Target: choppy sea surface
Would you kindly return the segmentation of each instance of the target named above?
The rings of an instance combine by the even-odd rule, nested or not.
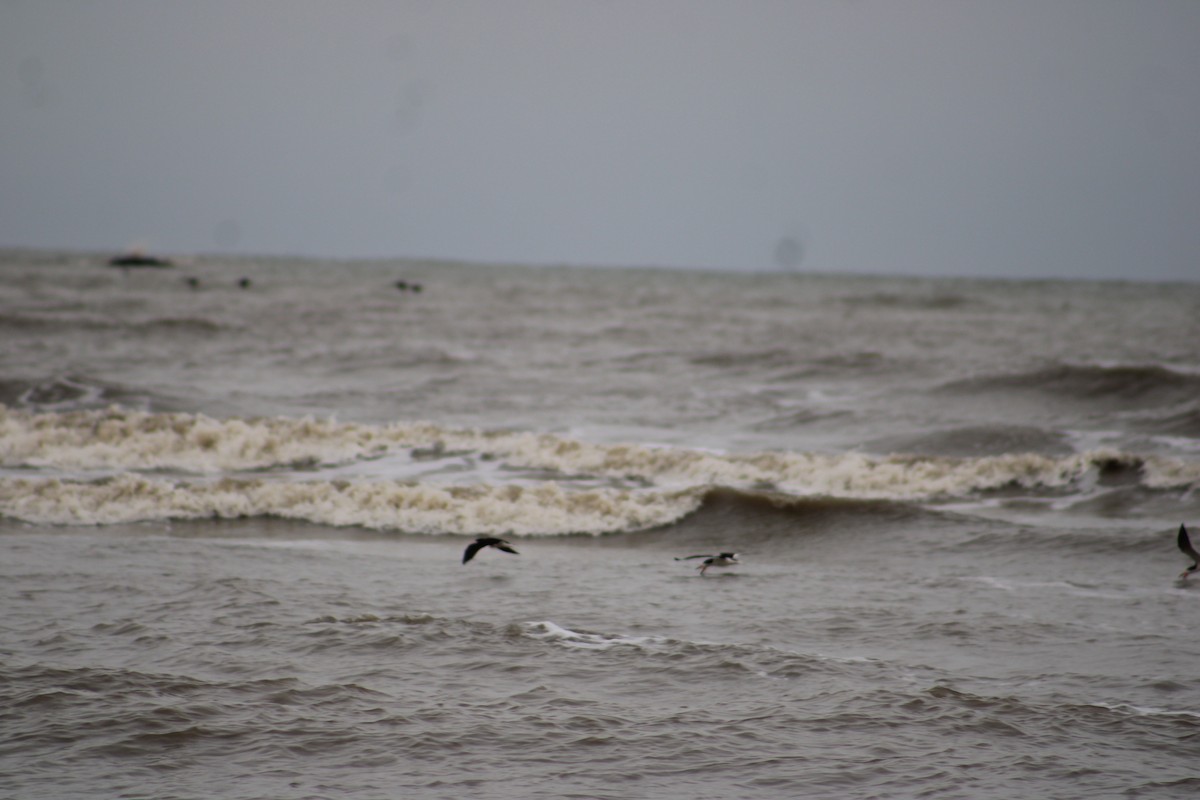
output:
[[[1174,546],[1180,523],[1200,527],[1200,284],[1001,281],[535,267],[408,261],[194,258],[166,269],[109,267],[101,254],[0,251],[0,796],[19,798],[958,798],[1195,797],[1200,790],[1200,581],[1179,578],[1190,562]],[[463,548],[480,534],[508,538],[518,556],[487,548],[463,565]],[[740,564],[700,571],[691,555],[737,551]]]

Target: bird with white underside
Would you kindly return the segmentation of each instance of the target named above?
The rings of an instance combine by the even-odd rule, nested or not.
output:
[[[721,568],[728,567],[741,563],[737,558],[737,554],[733,552],[723,552],[716,554],[701,554],[691,555],[684,557],[676,557],[675,560],[680,561],[695,559],[705,559],[698,568],[700,575],[704,576],[706,571],[710,568],[717,567]]]

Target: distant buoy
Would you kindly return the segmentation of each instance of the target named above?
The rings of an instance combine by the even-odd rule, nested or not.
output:
[[[804,245],[794,236],[784,236],[778,240],[774,252],[774,260],[781,269],[791,271],[798,268],[804,257]]]

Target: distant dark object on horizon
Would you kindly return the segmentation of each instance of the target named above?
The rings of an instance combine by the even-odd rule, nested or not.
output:
[[[244,277],[239,280],[238,284],[240,288],[245,289],[250,288],[252,284],[251,279]]]
[[[394,286],[401,291],[410,291],[414,293],[419,293],[423,290],[421,284],[417,283],[411,283],[402,279],[395,281]]]
[[[194,289],[198,289],[200,285],[200,279],[194,276],[190,276],[185,279],[185,281],[190,288]]]
[[[158,268],[164,268],[174,266],[169,259],[151,256],[134,252],[110,258],[108,264],[115,267]]]

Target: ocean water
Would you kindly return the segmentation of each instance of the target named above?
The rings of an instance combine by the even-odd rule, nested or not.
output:
[[[1179,578],[1189,562],[1174,546],[1181,522],[1200,528],[1200,284],[998,281],[472,265],[436,262],[194,258],[167,269],[112,269],[98,254],[0,251],[0,796],[19,798],[957,798],[1194,797],[1200,789],[1200,578]],[[463,565],[463,548],[480,534],[508,538],[518,556],[488,548]],[[700,572],[688,555],[737,551],[740,564]]]

